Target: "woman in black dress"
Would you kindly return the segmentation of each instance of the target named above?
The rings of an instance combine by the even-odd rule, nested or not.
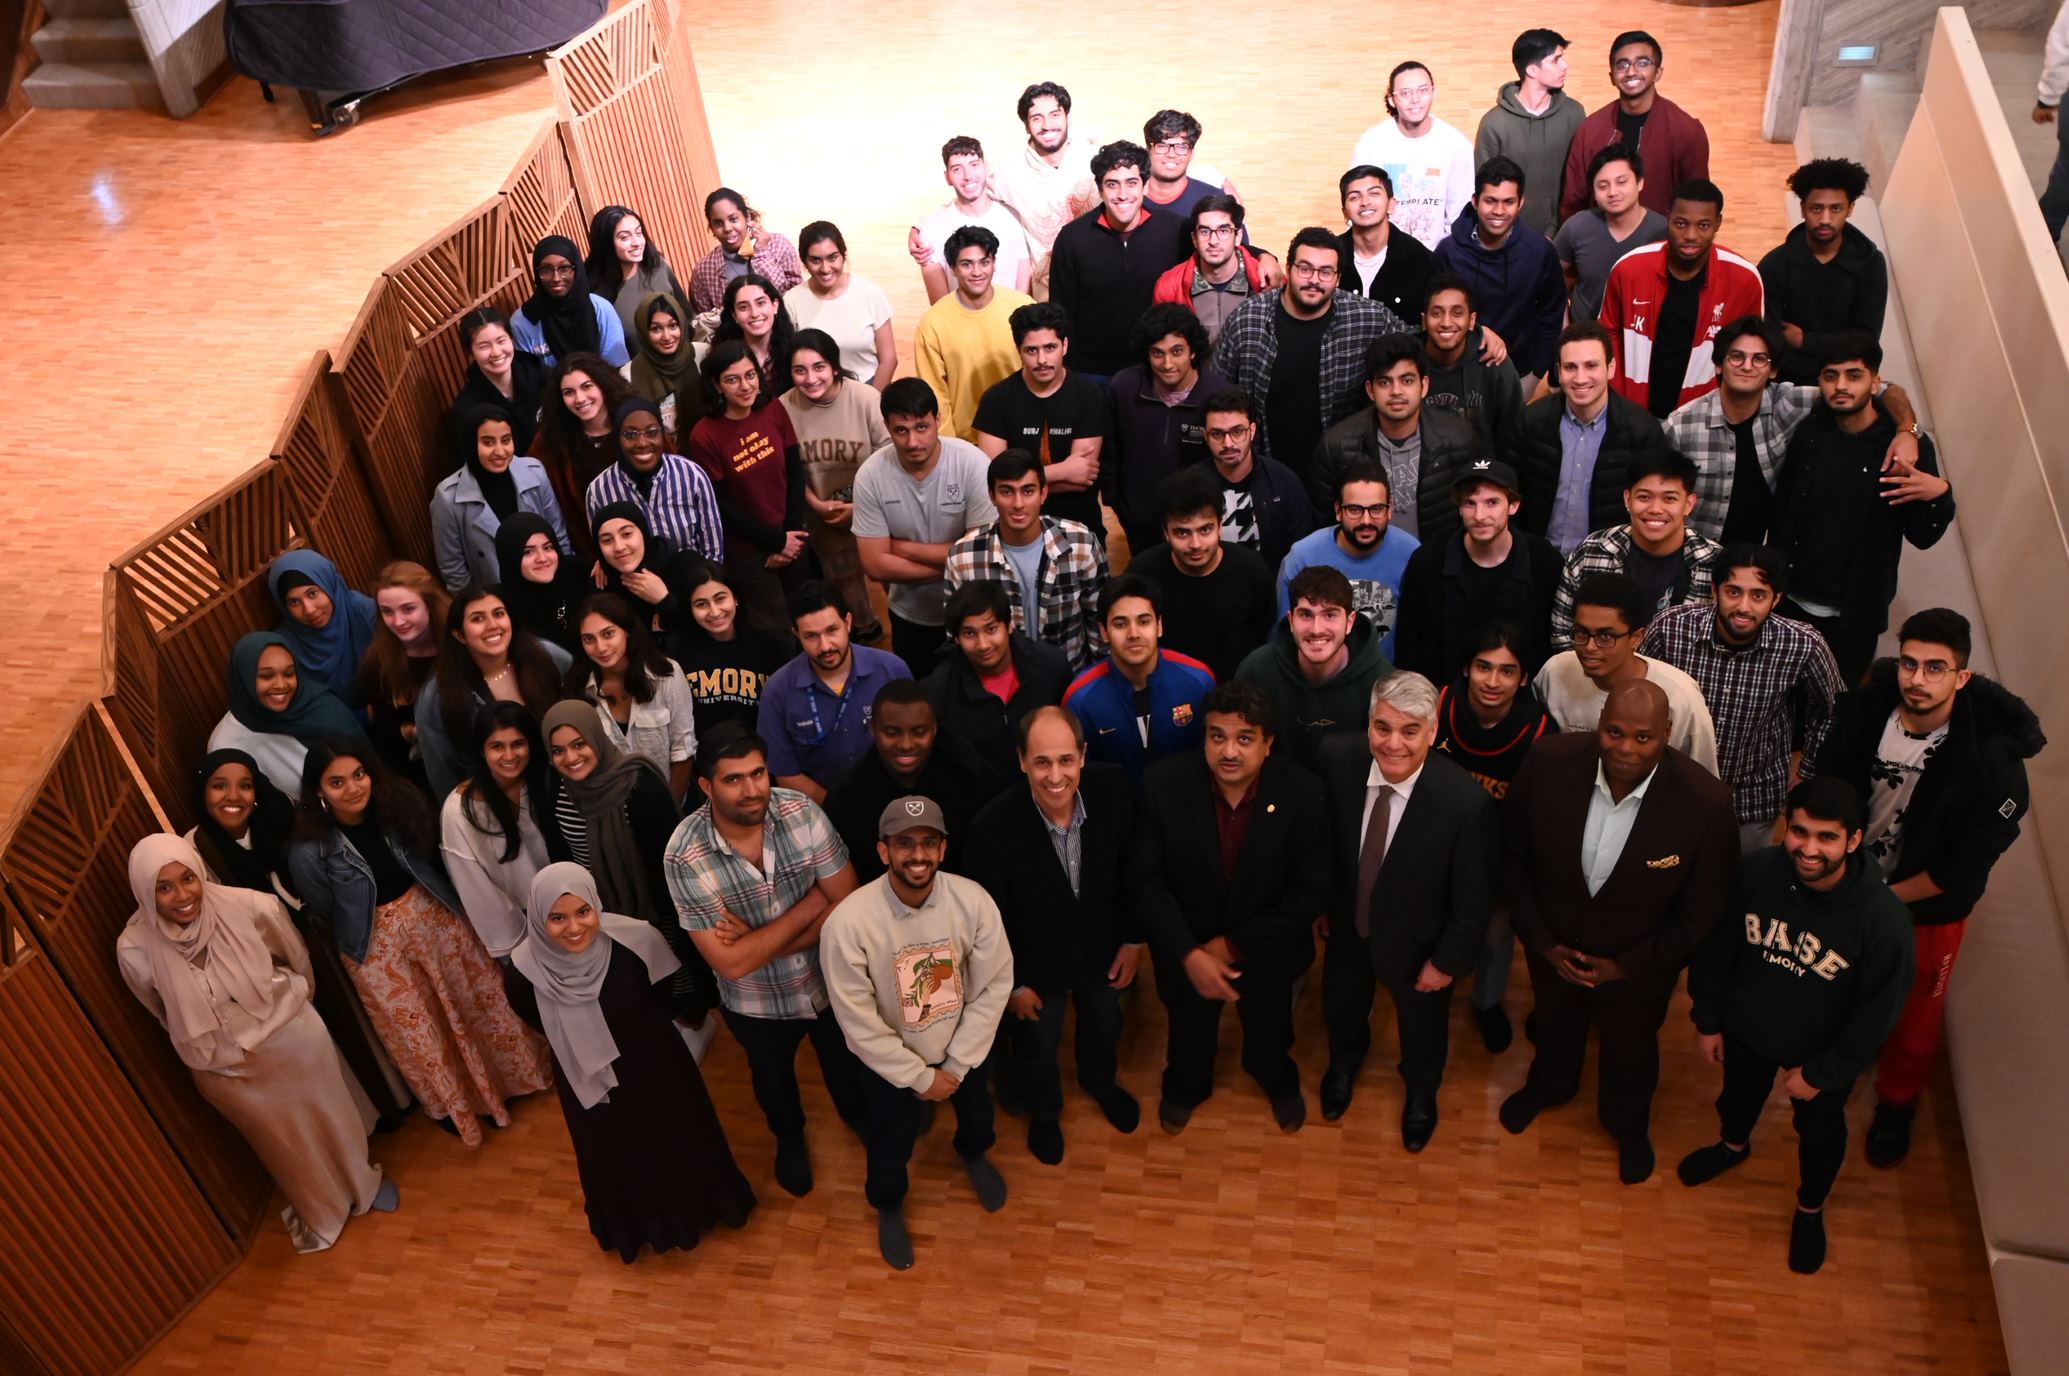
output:
[[[647,923],[602,911],[595,885],[584,867],[563,861],[543,868],[530,887],[526,939],[514,950],[507,978],[512,1008],[545,1033],[553,1051],[558,1092],[574,1151],[592,1234],[629,1264],[648,1246],[659,1252],[692,1248],[717,1223],[740,1228],[755,1205],[754,1193],[734,1160],[699,1070],[665,1008],[662,994],[677,965],[667,945]]]

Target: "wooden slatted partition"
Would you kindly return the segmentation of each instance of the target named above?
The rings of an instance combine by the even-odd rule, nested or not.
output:
[[[306,520],[309,544],[332,560],[352,586],[365,590],[381,566],[393,556],[394,542],[366,481],[351,421],[328,351],[318,350],[305,372],[282,430],[272,449],[272,457],[285,468],[295,507]]]
[[[221,1222],[128,1076],[103,1043],[103,1029],[79,1000],[13,897],[0,888],[0,1112],[0,1310],[0,1369],[32,1376],[99,1376],[127,1365],[242,1255],[243,1247]]]
[[[28,928],[179,1155],[231,1236],[248,1237],[272,1182],[240,1135],[202,1100],[155,1019],[135,1000],[119,977],[113,956],[115,940],[135,906],[127,878],[127,857],[136,839],[164,828],[142,780],[128,767],[101,713],[88,706],[74,720],[0,856],[0,873]]]
[[[108,574],[106,596],[115,689],[109,708],[159,800],[182,828],[192,824],[190,775],[206,752],[206,738],[228,707],[226,671],[231,647],[244,633],[277,625],[280,616],[264,585],[264,571],[276,555],[306,543],[286,465],[267,461],[117,560]]]
[[[686,283],[690,267],[714,245],[702,212],[702,197],[719,184],[717,164],[689,42],[689,7],[684,0],[634,0],[547,58],[578,194],[586,216],[613,202],[638,206],[652,240],[661,246]]]
[[[565,234],[587,249],[587,219],[578,200],[561,126],[556,122],[545,122],[502,188],[506,211],[505,223],[521,274],[528,274],[530,249],[542,238],[553,233]]]

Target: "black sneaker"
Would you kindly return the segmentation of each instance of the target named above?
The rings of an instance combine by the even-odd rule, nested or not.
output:
[[[1027,1137],[1027,1143],[1030,1153],[1040,1162],[1047,1165],[1058,1165],[1063,1158],[1065,1144],[1059,1121],[1052,1119],[1036,1119],[1030,1122]]]
[[[1299,1131],[1306,1121],[1307,1107],[1304,1095],[1297,1093],[1289,1098],[1273,1102],[1272,1111],[1274,1119],[1283,1132],[1291,1134]]]
[[[1827,1240],[1821,1211],[1809,1212],[1799,1208],[1795,1213],[1790,1236],[1788,1263],[1792,1271],[1801,1274],[1813,1274],[1821,1268],[1827,1254]]]
[[[1181,1106],[1166,1098],[1159,1101],[1158,1114],[1160,1127],[1168,1134],[1175,1135],[1183,1131],[1188,1124],[1194,1112],[1193,1108]]]
[[[982,1208],[987,1212],[998,1212],[1007,1201],[1007,1185],[1000,1173],[984,1155],[965,1160],[964,1165]]]
[[[774,1174],[780,1187],[795,1198],[810,1194],[814,1186],[814,1178],[804,1135],[800,1132],[780,1136],[777,1140]]]
[[[898,1270],[911,1269],[915,1260],[912,1242],[900,1208],[878,1210],[878,1225],[880,1253],[887,1264]]]
[[[1520,1134],[1528,1128],[1545,1106],[1527,1086],[1518,1090],[1503,1101],[1498,1110],[1498,1118],[1503,1128],[1511,1134]]]
[[[1903,1161],[1910,1151],[1912,1127],[1916,1111],[1916,1105],[1902,1107],[1878,1102],[1865,1139],[1866,1156],[1870,1163],[1881,1168],[1893,1167]]]
[[[1653,1174],[1656,1164],[1655,1152],[1647,1137],[1638,1137],[1619,1143],[1619,1177],[1624,1185],[1634,1185],[1644,1183]]]
[[[1473,1009],[1473,1016],[1484,1045],[1491,1054],[1499,1054],[1507,1050],[1513,1042],[1513,1026],[1504,1008],[1498,1004],[1491,1007]]]
[[[1750,1155],[1750,1147],[1734,1150],[1720,1141],[1690,1152],[1677,1166],[1677,1176],[1685,1186],[1699,1186],[1743,1163]]]

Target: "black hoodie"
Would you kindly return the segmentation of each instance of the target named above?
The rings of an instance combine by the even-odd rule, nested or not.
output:
[[[1800,883],[1785,849],[1771,846],[1745,856],[1741,865],[1742,921],[1718,923],[1690,962],[1691,1019],[1703,1034],[1730,1033],[1782,1067],[1800,1067],[1806,1080],[1820,1090],[1845,1091],[1873,1062],[1896,1023],[1914,978],[1914,938],[1905,905],[1890,892],[1874,862],[1859,851],[1849,858],[1846,876],[1832,891],[1819,892]]]
[[[1806,225],[1798,223],[1782,244],[1763,257],[1758,266],[1764,289],[1767,316],[1771,321],[1797,325],[1805,334],[1800,348],[1783,342],[1775,362],[1780,378],[1791,383],[1815,384],[1829,334],[1857,330],[1881,336],[1888,298],[1887,264],[1882,253],[1863,231],[1850,224],[1844,226],[1839,252],[1830,263],[1819,263],[1810,247]]]
[[[2020,698],[1992,680],[1976,676],[1957,694],[1947,736],[1918,781],[1904,819],[1904,842],[1891,884],[1924,872],[1945,892],[1909,905],[1914,922],[1925,926],[1965,919],[1983,894],[1991,868],[2017,837],[2029,800],[2025,763],[2047,744],[2037,716]],[[1837,698],[1832,723],[1815,762],[1804,760],[1803,777],[1833,773],[1867,794],[1881,736],[1900,699],[1893,660],[1882,660],[1872,668],[1866,684]]]

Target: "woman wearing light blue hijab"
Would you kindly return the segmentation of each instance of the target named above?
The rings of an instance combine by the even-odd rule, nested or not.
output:
[[[351,588],[335,565],[326,557],[308,548],[282,553],[267,572],[268,588],[284,616],[276,632],[286,641],[303,673],[319,680],[356,712],[363,707],[358,670],[378,626],[378,609],[372,598]]]

